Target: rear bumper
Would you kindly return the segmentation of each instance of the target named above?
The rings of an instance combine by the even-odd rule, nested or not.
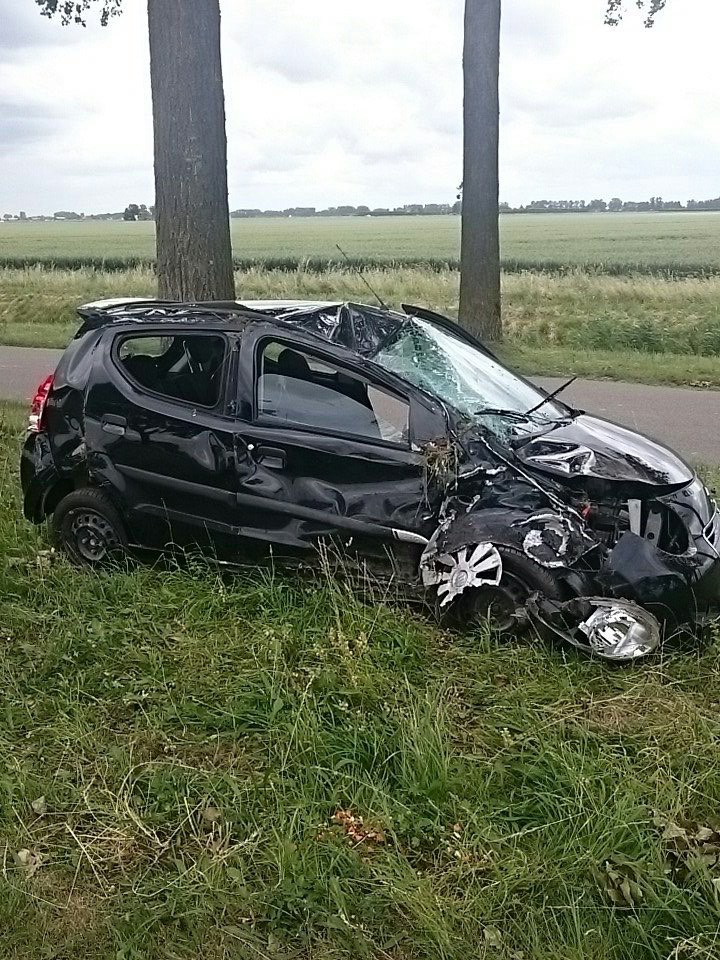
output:
[[[26,519],[37,524],[42,523],[45,518],[44,505],[47,493],[58,480],[59,476],[51,453],[49,441],[46,434],[41,432],[29,434],[24,444],[21,457],[20,474],[23,493],[23,512]]]

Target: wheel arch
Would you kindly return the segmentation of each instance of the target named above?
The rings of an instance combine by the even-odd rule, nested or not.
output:
[[[53,515],[60,502],[69,494],[75,491],[77,487],[73,479],[69,478],[63,478],[57,480],[46,492],[42,500],[41,507],[42,519],[45,519]]]
[[[461,594],[470,586],[491,585],[492,575],[499,581],[507,569],[520,568],[538,591],[552,596],[573,595],[583,578],[573,569],[579,559],[598,544],[586,530],[581,519],[568,512],[549,509],[524,510],[513,507],[493,507],[451,515],[441,524],[429,542],[421,558],[420,571],[425,587],[436,586],[445,596],[444,603]],[[465,579],[458,582],[458,590],[452,589],[452,573],[448,575],[447,566],[465,569]],[[477,558],[478,578],[473,584],[472,565]],[[486,560],[485,553],[496,555],[494,566]]]

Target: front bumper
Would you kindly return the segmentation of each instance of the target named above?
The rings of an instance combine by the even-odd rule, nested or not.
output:
[[[661,618],[672,617],[681,622],[701,622],[720,607],[720,513],[716,504],[700,480],[696,478],[692,483],[660,501],[681,519],[687,533],[688,547],[682,555],[665,552],[643,537],[630,533],[624,534],[610,553],[600,573],[601,582],[609,595],[634,600],[651,610]]]
[[[694,538],[698,562],[697,579],[692,586],[692,595],[697,607],[697,619],[703,619],[706,615],[720,612],[720,512],[714,500],[709,497],[712,508],[711,515],[699,535]]]

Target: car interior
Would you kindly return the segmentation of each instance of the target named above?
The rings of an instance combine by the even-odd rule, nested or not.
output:
[[[305,424],[372,438],[381,438],[381,431],[368,392],[367,384],[320,361],[278,344],[271,344],[263,351],[261,375],[259,381],[260,414],[289,422]]]
[[[361,381],[339,371],[325,371],[319,363],[314,370],[303,355],[291,349],[285,348],[279,355],[277,362],[277,373],[282,376],[303,380],[332,390],[372,410],[372,405],[369,398],[367,385]],[[268,369],[263,372],[272,372],[269,368],[272,361],[268,360]]]
[[[120,344],[118,355],[121,366],[141,387],[174,399],[203,406],[214,406],[219,400],[224,366],[225,344],[223,337],[195,335],[194,336],[140,337],[125,339]]]
[[[263,348],[261,372],[258,383],[259,412],[262,417],[365,438],[405,442],[408,434],[408,405],[354,376],[309,354],[305,354],[278,342],[269,342]],[[215,406],[220,398],[226,353],[225,339],[221,336],[193,334],[164,336],[146,335],[121,338],[116,354],[121,369],[137,384],[144,389],[179,401],[207,407]]]

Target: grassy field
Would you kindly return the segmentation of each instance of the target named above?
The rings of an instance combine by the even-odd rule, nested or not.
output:
[[[503,305],[507,335],[501,354],[525,373],[606,377],[647,382],[720,386],[720,214],[602,215],[504,216],[501,220],[504,256],[510,265],[503,282]],[[245,258],[286,260],[283,270],[252,266],[238,274],[239,297],[310,297],[368,299],[369,293],[356,273],[346,267],[288,269],[288,263],[314,257],[314,264],[338,256],[336,241],[361,262],[434,260],[433,267],[417,265],[368,268],[365,274],[388,303],[417,302],[457,315],[458,273],[441,265],[458,255],[459,221],[456,217],[267,219],[233,221],[234,253]],[[0,344],[63,347],[76,328],[75,306],[97,297],[152,294],[155,280],[148,266],[126,267],[128,257],[153,258],[154,224],[89,222],[85,223],[0,224],[0,264],[11,258],[48,262],[57,257],[75,265],[85,259],[115,258],[113,269],[0,269]],[[519,270],[523,262],[538,269]]]
[[[504,275],[503,300],[507,339],[500,352],[527,373],[596,376],[652,382],[720,385],[720,278],[689,278],[673,281],[647,277],[632,278],[599,276],[579,272],[564,276],[528,273]],[[0,344],[63,347],[77,328],[76,305],[105,296],[152,295],[155,280],[148,267],[108,274],[97,271],[0,270]],[[369,300],[369,293],[356,273],[342,268],[323,273],[252,270],[237,275],[238,295],[244,298],[285,297]],[[394,269],[368,271],[365,276],[391,306],[407,302],[429,305],[451,315],[457,315],[458,274],[449,270]]]
[[[485,630],[463,638],[442,633],[421,618],[321,576],[306,584],[263,570],[230,578],[197,561],[185,569],[134,567],[99,576],[78,572],[48,550],[47,536],[19,519],[17,461],[24,410],[0,406],[0,674],[4,694],[0,735],[0,922],[3,960],[298,960],[468,960],[696,960],[717,958],[720,915],[718,856],[720,642],[670,651],[646,666],[615,671],[527,637],[500,643]]]
[[[508,260],[571,266],[589,264],[615,266],[627,271],[634,269],[720,270],[720,214],[704,213],[700,214],[616,215],[517,215],[501,217],[502,255]],[[352,256],[382,259],[455,258],[459,255],[459,217],[420,217],[232,220],[234,253],[242,258],[297,257],[338,258],[337,242]],[[81,223],[22,223],[0,224],[0,259],[29,257],[44,260],[53,258],[154,257],[154,227],[153,223],[93,222]]]

